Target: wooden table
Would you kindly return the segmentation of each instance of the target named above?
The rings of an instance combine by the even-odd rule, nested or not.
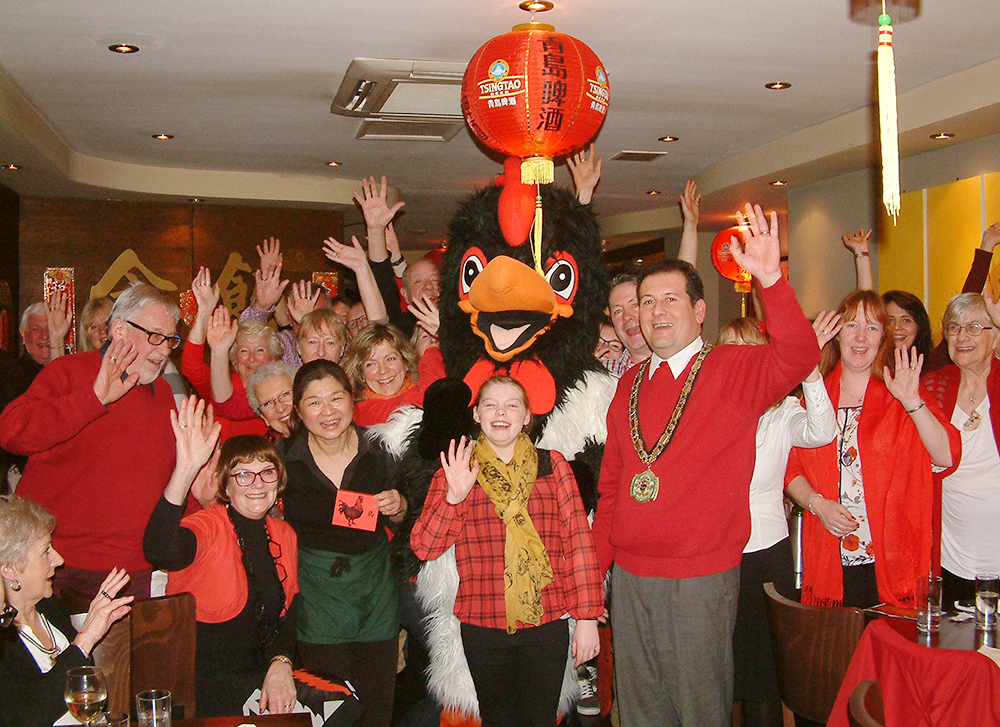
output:
[[[248,724],[263,727],[311,727],[311,722],[308,714],[302,713],[278,715],[245,716],[198,718],[180,720],[174,721],[174,727],[235,727],[239,725]]]
[[[863,679],[878,679],[881,685],[887,726],[951,727],[957,725],[974,725],[978,727],[1000,727],[1000,667],[988,657],[975,651],[986,640],[996,639],[997,633],[986,635],[976,632],[974,621],[954,623],[947,616],[942,619],[939,633],[934,635],[919,634],[915,622],[894,618],[879,618],[868,625],[850,663],[828,723],[828,727],[848,727],[847,708],[851,693]]]

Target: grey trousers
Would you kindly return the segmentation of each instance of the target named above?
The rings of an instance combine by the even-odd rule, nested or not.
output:
[[[615,565],[613,572],[613,592],[611,612],[620,716],[623,727],[730,727],[733,693],[733,666],[732,637],[735,623],[739,585],[739,567],[710,576],[681,579],[638,577]]]

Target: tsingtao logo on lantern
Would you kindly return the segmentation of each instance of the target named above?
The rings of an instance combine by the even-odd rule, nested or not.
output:
[[[587,83],[588,89],[586,95],[591,101],[590,109],[605,115],[610,99],[610,91],[607,76],[605,71],[602,66],[597,66],[595,72],[596,80],[587,77]]]
[[[480,100],[487,100],[487,108],[495,108],[516,105],[518,95],[525,93],[525,76],[508,76],[510,68],[508,62],[499,58],[489,65],[488,79],[478,82]]]

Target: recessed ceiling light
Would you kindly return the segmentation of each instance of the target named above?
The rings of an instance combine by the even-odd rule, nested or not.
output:
[[[163,141],[172,139],[175,137],[170,134],[161,133],[152,135],[152,138]]]
[[[934,140],[948,140],[954,138],[955,134],[944,132],[939,133],[930,135],[930,138]]]
[[[786,186],[788,181],[779,179],[778,180],[774,180],[768,183],[772,186]]]
[[[519,8],[529,12],[542,12],[550,10],[554,7],[554,3],[549,0],[525,0],[519,4]]]
[[[112,52],[120,54],[132,54],[136,53],[140,50],[138,46],[129,44],[113,44],[108,46],[108,49]]]
[[[341,166],[341,162],[335,161],[330,161],[326,163],[326,165],[333,168]]]
[[[792,84],[788,82],[773,82],[765,84],[765,88],[772,90],[784,90],[790,88]]]
[[[634,262],[641,265],[643,262],[643,258],[635,258]]]
[[[658,190],[654,189],[646,191],[646,194],[649,195],[653,196],[661,194],[662,193]]]
[[[6,164],[0,165],[0,169],[7,171],[17,171],[23,169],[20,165],[13,163]]]
[[[662,142],[667,143],[675,142],[679,140],[679,137],[674,136],[670,135],[666,135],[658,138],[658,141]]]
[[[203,198],[196,197],[188,198],[188,202],[191,203],[196,204],[204,202]]]

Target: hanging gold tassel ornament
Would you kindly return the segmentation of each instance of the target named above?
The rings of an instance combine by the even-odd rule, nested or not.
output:
[[[893,30],[890,17],[885,11],[885,0],[882,1],[882,12],[878,20],[879,26],[877,56],[878,97],[882,168],[883,203],[888,214],[892,216],[894,225],[900,208],[898,133],[895,75],[892,41]]]
[[[534,221],[532,227],[532,250],[536,272],[544,277],[544,273],[541,260],[542,252],[543,217],[542,198],[539,188],[535,203],[535,212]]]

